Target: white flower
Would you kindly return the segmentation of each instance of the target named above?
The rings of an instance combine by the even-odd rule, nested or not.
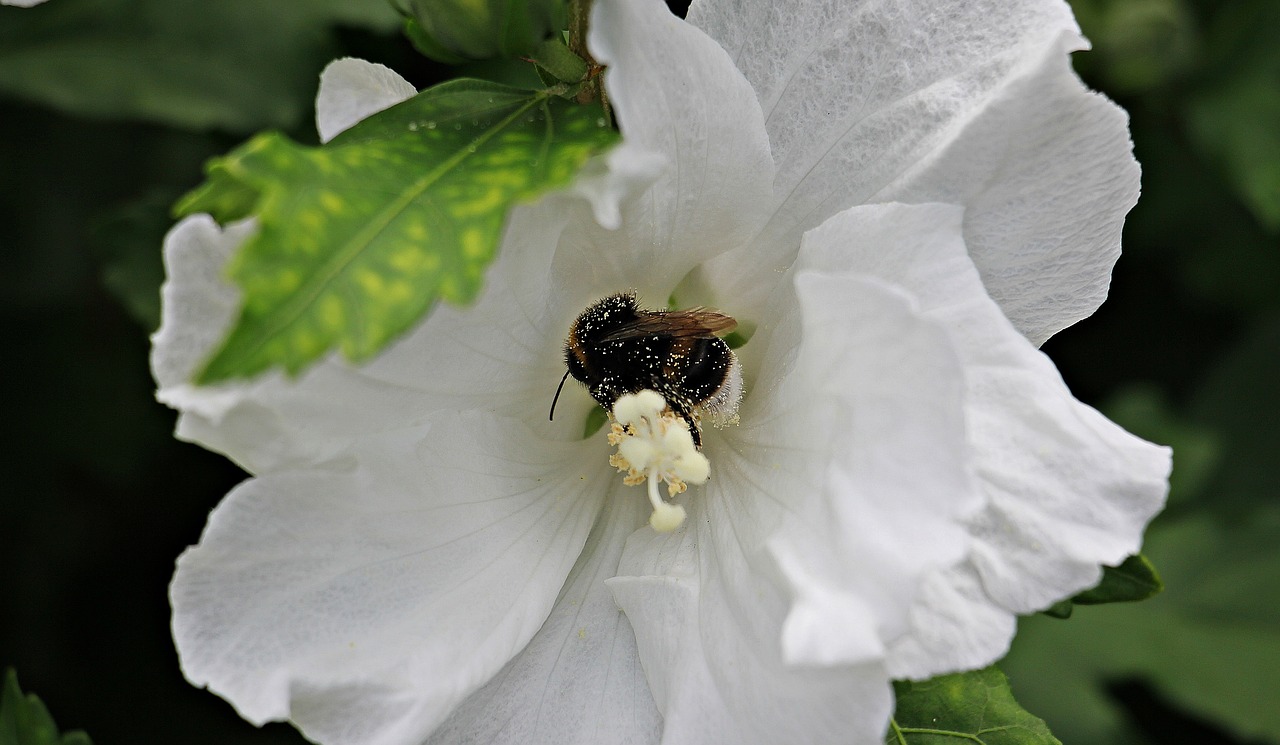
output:
[[[626,143],[592,168],[589,185],[515,210],[483,295],[471,309],[440,308],[419,328],[363,369],[330,359],[293,383],[276,376],[200,390],[183,382],[226,330],[238,296],[220,277],[222,265],[253,224],[218,229],[207,217],[184,220],[166,239],[169,278],[153,361],[162,400],[181,410],[177,434],[227,454],[254,474],[215,509],[200,543],[182,556],[172,590],[175,636],[186,677],[226,697],[250,722],[289,719],[320,743],[438,743],[879,743],[892,708],[890,680],[982,666],[1004,654],[1018,614],[1034,611],[1097,581],[1100,565],[1137,551],[1143,526],[1163,502],[1169,453],[1130,436],[1072,397],[1036,345],[1100,304],[1137,183],[1122,111],[1080,86],[1066,55],[1085,46],[1064,3],[1045,0],[702,2],[681,22],[653,0],[596,0],[589,44],[602,62]],[[545,413],[563,369],[560,346],[572,320],[595,299],[634,287],[650,307],[708,305],[731,315],[755,334],[739,351],[746,385],[738,426],[703,431],[710,481],[675,498],[688,517],[675,532],[655,533],[643,488],[623,486],[603,434],[580,439],[590,397],[568,387],[552,424]],[[411,92],[383,68],[345,60],[325,71],[317,114],[325,137]]]

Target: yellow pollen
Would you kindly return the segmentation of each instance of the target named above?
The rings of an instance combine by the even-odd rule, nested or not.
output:
[[[611,428],[607,435],[608,442],[619,449],[610,456],[610,464],[624,474],[623,481],[627,486],[647,483],[648,496],[654,509],[649,523],[657,532],[669,532],[683,524],[686,514],[682,506],[669,503],[658,494],[658,481],[666,482],[668,499],[685,492],[689,483],[702,484],[709,478],[709,462],[694,444],[687,422],[672,411],[660,394],[648,389],[635,394],[628,394],[619,398],[613,407]]]

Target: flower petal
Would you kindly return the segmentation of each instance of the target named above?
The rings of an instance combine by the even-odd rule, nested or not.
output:
[[[692,508],[685,528],[663,536],[649,530],[637,532],[628,543],[619,576],[607,583],[635,630],[641,658],[656,701],[664,717],[663,745],[771,745],[788,742],[841,742],[864,745],[880,742],[892,706],[887,674],[881,665],[872,664],[815,670],[787,665],[778,641],[788,602],[782,578],[764,551],[747,549],[734,534],[744,517],[739,507],[724,500],[702,500],[695,496],[686,503]]]
[[[883,660],[887,643],[907,630],[909,614],[924,576],[965,556],[968,537],[960,516],[977,505],[966,484],[961,372],[949,339],[936,322],[921,318],[908,299],[882,282],[847,273],[797,273],[794,296],[780,298],[751,345],[765,345],[753,393],[745,400],[739,428],[707,432],[706,451],[712,464],[712,482],[683,499],[690,512],[685,529],[666,537],[642,529],[629,540],[618,578],[608,583],[635,629],[644,665],[665,723],[664,742],[879,742],[889,715],[889,694]]]
[[[1086,47],[1066,5],[1055,0],[969,1],[884,0],[879,2],[702,0],[690,8],[689,19],[723,44],[759,94],[778,171],[775,186],[782,204],[766,228],[733,263],[758,267],[755,275],[742,277],[725,292],[739,297],[756,290],[762,277],[787,265],[801,233],[851,205],[891,201],[943,201],[967,205],[965,239],[991,293],[1022,332],[1038,344],[1058,330],[1090,314],[1103,299],[1118,249],[1121,221],[1137,196],[1137,167],[1131,155],[1123,111],[1085,89],[1069,68],[1068,52]]]
[[[184,218],[165,238],[166,282],[162,289],[162,324],[153,338],[152,367],[159,386],[157,399],[181,412],[176,436],[224,453],[252,472],[327,459],[339,453],[361,433],[392,429],[421,421],[421,406],[401,389],[368,378],[346,364],[332,359],[316,366],[298,381],[289,381],[278,370],[249,381],[238,381],[212,386],[197,386],[187,383],[226,335],[238,312],[240,292],[224,276],[225,264],[254,228],[251,220],[221,229],[206,215]]]
[[[970,560],[989,599],[1013,614],[1031,612],[1097,582],[1101,564],[1115,564],[1139,548],[1144,527],[1163,504],[1170,464],[1168,451],[1134,437],[1073,398],[1050,361],[1011,325],[987,294],[962,240],[963,209],[952,205],[895,205],[866,206],[848,210],[807,235],[799,265],[830,271],[854,269],[894,281],[918,298],[922,314],[948,326],[964,364],[968,431],[979,486],[988,504],[970,523],[975,540]],[[981,641],[948,638],[938,643],[971,651],[961,665],[982,666],[1001,653],[1008,639],[1006,626]],[[925,676],[951,668],[931,667],[954,655],[937,648],[927,669],[895,664],[895,674]],[[979,597],[971,605],[976,616],[990,612]]]
[[[489,680],[539,629],[577,558],[599,510],[608,465],[570,471],[563,466],[581,456],[582,443],[563,445],[541,441],[520,422],[465,411],[433,418],[425,428],[365,440],[350,456],[308,469],[275,473],[243,483],[215,510],[200,544],[182,555],[172,587],[174,633],[186,677],[230,700],[250,722],[291,718],[309,738],[333,744],[392,745],[421,742],[467,696]]]
[[[937,152],[881,197],[908,202],[941,201],[966,205],[964,239],[985,286],[1006,317],[1035,345],[1095,311],[1107,296],[1112,268],[1119,256],[1124,217],[1139,198],[1139,167],[1133,156],[1125,112],[1098,94],[1087,91],[1072,70],[1067,52],[1078,47],[1074,36],[1065,35],[1047,49],[1035,68],[1009,85],[944,149]]]
[[[626,142],[663,156],[669,166],[653,187],[625,211],[621,235],[599,235],[622,277],[631,277],[643,296],[648,290],[668,292],[688,272],[705,259],[733,247],[753,230],[770,199],[773,167],[760,109],[751,87],[713,40],[674,16],[658,0],[600,0],[594,4],[589,44],[594,56],[608,67],[605,74],[608,93]]]
[[[151,369],[161,391],[170,391],[184,385],[198,372],[201,365],[227,332],[240,305],[240,291],[224,278],[225,265],[235,251],[256,229],[256,222],[247,220],[229,225],[223,231],[208,215],[196,215],[184,219],[174,226],[165,237],[164,254],[167,278],[161,290],[163,314],[160,328],[152,335]]]
[[[592,533],[551,614],[528,646],[483,688],[469,697],[433,737],[431,743],[471,743],[490,745],[505,743],[556,743],[560,745],[615,745],[657,742],[662,724],[639,662],[634,634],[604,582],[615,575],[626,538],[647,520],[649,507],[642,495],[618,486],[609,494]]]
[[[160,385],[157,399],[181,411],[177,435],[228,455],[252,472],[321,461],[340,453],[358,436],[418,424],[434,410],[475,409],[506,413],[532,423],[543,419],[564,368],[557,343],[587,302],[582,263],[565,259],[552,267],[552,259],[573,206],[562,198],[513,210],[503,248],[490,270],[479,300],[469,308],[438,307],[428,319],[370,363],[358,369],[332,355],[293,381],[274,371],[252,379],[199,388],[185,382],[222,339],[237,312],[239,292],[223,277],[222,267],[252,227],[232,227],[224,234],[207,216],[191,217],[180,223],[167,235],[165,251],[167,272],[161,328],[154,338],[153,367]],[[561,438],[578,437],[587,402],[570,395],[565,402],[567,415],[547,432]]]
[[[329,63],[322,73],[316,103],[316,120],[321,142],[326,142],[363,119],[409,98],[418,91],[402,77],[385,66],[354,58],[342,58]]]
[[[738,469],[749,473],[755,462],[753,482],[772,486],[768,497],[783,503],[789,490],[798,493],[768,544],[796,594],[782,637],[786,658],[790,663],[828,665],[883,658],[885,643],[906,631],[908,614],[924,575],[957,562],[967,553],[969,538],[961,519],[981,506],[967,469],[962,371],[950,338],[937,321],[923,318],[908,297],[878,279],[809,270],[796,272],[795,282],[801,313],[800,346],[792,368],[773,396],[774,416],[745,411],[743,430],[735,439]],[[733,496],[735,501],[758,497],[747,492]],[[760,467],[770,462],[773,474]]]

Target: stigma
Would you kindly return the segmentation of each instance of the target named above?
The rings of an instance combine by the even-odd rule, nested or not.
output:
[[[643,390],[635,394],[625,394],[617,399],[612,410],[613,422],[607,440],[618,449],[610,458],[610,464],[625,474],[623,481],[628,485],[647,483],[648,496],[653,508],[649,523],[655,531],[663,533],[675,530],[684,522],[686,515],[684,507],[666,500],[686,491],[688,484],[703,484],[709,477],[709,460],[697,449],[686,420],[674,413],[661,395],[651,390]],[[667,497],[660,496],[658,489],[658,481],[666,482]]]

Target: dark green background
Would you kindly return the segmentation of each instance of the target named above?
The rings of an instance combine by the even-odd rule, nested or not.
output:
[[[421,87],[453,73],[420,58],[396,33],[394,17],[382,2],[261,3],[256,0],[55,0],[31,10],[0,7],[0,286],[6,378],[0,536],[0,665],[16,665],[24,688],[40,695],[63,727],[86,729],[97,742],[300,742],[288,726],[250,728],[221,700],[184,683],[169,636],[166,588],[176,555],[199,536],[206,514],[242,475],[222,458],[170,438],[174,414],[154,402],[146,339],[158,316],[159,248],[171,202],[201,179],[200,165],[264,128],[281,127],[302,142],[314,142],[311,108],[317,74],[329,59],[348,54],[384,62]],[[1141,435],[1177,447],[1172,505],[1150,532],[1151,552],[1169,587],[1165,595],[1138,606],[1077,608],[1071,620],[1028,619],[1006,668],[1018,698],[1068,743],[1280,743],[1274,699],[1280,689],[1280,513],[1275,462],[1280,443],[1280,51],[1273,42],[1280,6],[1272,0],[1097,0],[1075,4],[1096,51],[1076,57],[1083,76],[1130,110],[1137,154],[1144,167],[1144,196],[1127,223],[1124,255],[1115,269],[1111,298],[1095,316],[1058,335],[1045,346],[1077,394]]]

